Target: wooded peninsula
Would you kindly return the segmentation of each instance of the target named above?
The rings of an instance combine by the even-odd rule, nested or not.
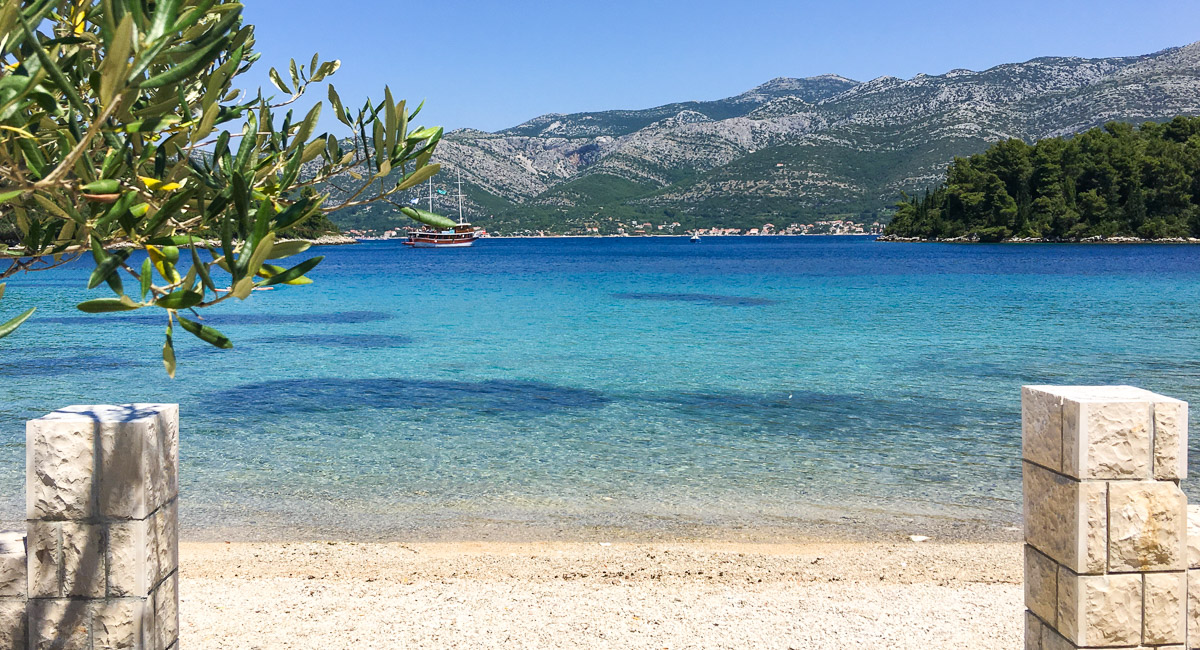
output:
[[[1097,238],[1132,237],[1144,239],[1200,238],[1200,118],[1178,117],[1166,123],[1147,122],[1139,127],[1116,122],[1069,137],[1048,138],[1031,145],[1015,138],[998,143],[985,152],[966,158],[956,158],[949,167],[946,183],[920,197],[905,197],[884,235],[929,240],[955,239],[992,242],[1019,239],[1078,241]]]

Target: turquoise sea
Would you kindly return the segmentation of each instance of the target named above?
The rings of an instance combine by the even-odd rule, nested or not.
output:
[[[1200,246],[1105,246],[883,244],[861,237],[705,238],[484,240],[471,250],[410,250],[393,241],[312,250],[327,257],[309,287],[285,287],[209,313],[208,321],[235,339],[235,350],[218,351],[178,331],[179,378],[168,380],[159,361],[163,323],[150,309],[128,316],[88,316],[72,306],[87,297],[85,266],[11,278],[0,317],[36,303],[38,315],[0,345],[0,521],[23,518],[24,421],[66,404],[170,400],[181,404],[182,512],[185,538],[306,536],[376,538],[649,534],[752,535],[758,530],[803,535],[814,530],[963,531],[986,536],[1010,534],[1020,517],[1019,386],[1026,383],[1130,383],[1200,404]]]

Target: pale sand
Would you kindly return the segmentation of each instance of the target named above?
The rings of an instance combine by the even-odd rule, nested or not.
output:
[[[862,648],[913,649],[1017,648],[1022,646],[1021,549],[1014,543],[828,543],[764,544],[700,542],[686,543],[419,543],[191,543],[181,545],[181,647],[254,649],[553,648]]]

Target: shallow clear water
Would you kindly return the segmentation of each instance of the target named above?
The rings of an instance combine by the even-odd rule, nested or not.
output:
[[[1024,383],[1128,383],[1200,403],[1200,246],[886,245],[865,238],[782,238],[632,239],[486,240],[468,250],[410,250],[390,241],[324,249],[315,285],[264,293],[207,317],[236,342],[234,351],[216,351],[178,331],[179,378],[168,381],[158,360],[163,323],[148,309],[133,316],[87,316],[76,311],[88,270],[82,267],[12,278],[0,315],[37,303],[40,311],[17,334],[1,343],[0,464],[0,520],[20,519],[24,473],[23,421],[69,403],[179,401],[182,415],[182,512],[186,534],[255,524],[265,530],[401,536],[456,529],[483,522],[574,531],[597,527],[803,527],[808,522],[930,517],[1008,527],[1020,518],[1019,386]],[[122,318],[131,322],[117,328],[97,324]]]

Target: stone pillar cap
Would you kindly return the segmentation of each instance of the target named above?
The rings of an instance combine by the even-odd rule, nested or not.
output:
[[[1078,402],[1150,401],[1157,402],[1181,402],[1183,401],[1133,386],[1068,386],[1046,385],[1029,385],[1023,387],[1031,390],[1035,390]]]
[[[73,421],[85,420],[99,422],[110,422],[114,423],[139,421],[156,417],[164,410],[177,408],[178,404],[162,404],[137,403],[120,405],[74,405],[62,408],[43,416],[40,420]]]

